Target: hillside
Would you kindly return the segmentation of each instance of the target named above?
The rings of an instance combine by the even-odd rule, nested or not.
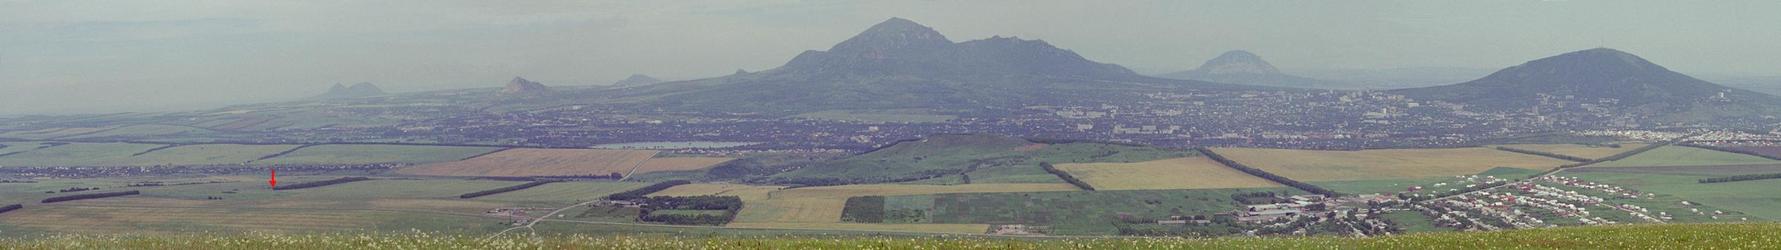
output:
[[[980,183],[1054,183],[1062,181],[1039,168],[1038,163],[1140,162],[1185,156],[1190,153],[1157,148],[1085,142],[1043,143],[1019,138],[991,135],[937,135],[918,140],[906,141],[861,154],[816,164],[772,176],[769,180],[776,183],[818,185],[854,183],[904,182],[917,180]],[[970,175],[968,182],[940,176]]]
[[[823,236],[748,236],[757,233],[771,233],[780,231],[737,232],[699,237],[686,237],[639,235],[589,235],[581,234],[534,237],[515,236],[487,238],[483,236],[417,233],[395,234],[279,234],[275,233],[129,236],[79,234],[33,239],[0,239],[0,245],[31,249],[302,249],[341,249],[375,247],[407,249],[488,248],[609,249],[681,249],[704,248],[749,249],[858,249],[864,246],[887,249],[1170,249],[1462,249],[1486,248],[1597,249],[1711,248],[1719,249],[1762,248],[1781,244],[1781,224],[1687,224],[1683,225],[1658,225],[1575,227],[1510,231],[1433,233],[1361,238],[1333,237],[1279,238],[1086,238],[1030,239],[985,237],[941,237],[906,235],[864,235],[842,231],[825,231]],[[707,231],[698,228],[676,230],[662,229],[654,230],[686,233]],[[229,242],[225,247],[214,242]]]
[[[1175,79],[1192,80],[1237,84],[1300,88],[1327,88],[1334,87],[1339,84],[1328,81],[1297,76],[1283,73],[1259,56],[1247,51],[1239,50],[1234,50],[1226,52],[1215,58],[1208,60],[1196,69],[1159,75],[1159,77]]]
[[[1510,111],[1529,110],[1540,105],[1553,106],[1559,111],[1594,106],[1616,109],[1628,114],[1666,117],[1670,120],[1704,120],[1714,118],[1780,114],[1781,100],[1774,96],[1715,84],[1670,70],[1632,54],[1613,49],[1597,48],[1547,57],[1504,69],[1480,79],[1458,84],[1392,91],[1421,100],[1433,100],[1468,105],[1470,110],[1495,111]],[[1688,113],[1681,117],[1674,113]]]
[[[541,83],[529,80],[519,77],[514,77],[505,85],[503,89],[499,92],[501,96],[514,97],[533,97],[547,95],[551,93],[552,89]]]
[[[1243,86],[1147,77],[1120,66],[1096,62],[1041,40],[999,37],[955,43],[933,29],[905,19],[893,18],[873,26],[825,51],[805,51],[778,68],[755,72],[741,72],[723,77],[654,84],[607,93],[590,93],[584,100],[635,104],[639,107],[659,107],[690,110],[791,114],[823,110],[914,108],[970,109],[989,107],[1017,107],[1060,100],[1087,100],[1129,97],[1146,90],[1174,88],[1249,89]]]

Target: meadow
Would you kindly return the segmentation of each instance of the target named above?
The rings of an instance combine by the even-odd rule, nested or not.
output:
[[[1756,156],[1691,147],[1679,146],[1665,146],[1619,160],[1589,165],[1591,167],[1643,167],[1666,166],[1697,166],[1720,165],[1763,164],[1772,163],[1781,164],[1781,162]]]
[[[0,157],[0,166],[133,166],[139,164],[133,161],[132,155],[163,146],[158,144],[116,143],[72,143],[64,145],[26,151]]]
[[[1246,148],[1217,148],[1212,150],[1239,163],[1296,180],[1307,182],[1406,179],[1475,174],[1498,167],[1509,167],[1539,170],[1549,169],[1573,162],[1557,159],[1509,152],[1483,147],[1435,149],[1397,149],[1338,151]]]
[[[1082,163],[1058,164],[1056,167],[1086,182],[1098,190],[1182,189],[1246,188],[1261,187],[1277,187],[1281,185],[1222,165],[1205,157],[1189,157],[1131,163]]]
[[[1128,163],[1190,156],[1190,153],[1159,148],[1084,142],[1042,143],[1019,138],[988,135],[938,135],[919,140],[902,142],[873,151],[771,176],[781,183],[874,183],[907,181],[942,175],[963,173],[971,176],[971,183],[1014,183],[1059,182],[1056,178],[1038,168],[1038,163],[1047,162],[1056,164],[1067,163],[1117,162]]]

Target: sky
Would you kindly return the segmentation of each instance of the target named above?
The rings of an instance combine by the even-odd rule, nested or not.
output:
[[[372,82],[391,92],[498,87],[516,75],[551,85],[600,85],[640,73],[674,81],[724,75],[739,69],[754,71],[775,68],[804,50],[823,50],[889,17],[903,17],[934,28],[956,42],[1000,35],[1043,40],[1095,60],[1154,74],[1189,69],[1227,50],[1250,50],[1284,69],[1368,69],[1422,67],[1500,68],[1564,52],[1600,47],[1618,48],[1684,73],[1767,76],[1781,75],[1781,1],[1506,0],[1502,1],[1051,1],[1047,0],[923,1],[491,1],[413,0],[360,1],[130,0],[0,0],[0,115],[176,111],[213,108],[231,104],[287,101],[321,93],[334,83]]]

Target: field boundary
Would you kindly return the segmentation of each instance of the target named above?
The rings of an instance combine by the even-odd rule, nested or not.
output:
[[[260,157],[254,161],[250,161],[250,163],[282,156],[289,154],[308,147],[321,145],[323,144],[303,144],[296,147],[272,154]],[[272,144],[275,145],[283,145],[281,144]]]
[[[458,197],[461,199],[470,199],[485,196],[498,194],[522,190],[557,182],[553,180],[543,180],[541,181],[534,181],[518,185],[486,190],[463,194]]]
[[[148,149],[144,151],[132,154],[131,157],[135,157],[162,150],[176,147],[185,146],[180,144],[168,144],[159,147],[153,148]]]
[[[472,159],[497,153],[514,149],[513,147],[502,147],[502,148],[479,154],[473,155],[459,159],[457,160],[460,161],[468,160]]]
[[[1042,162],[1038,165],[1045,171],[1052,174],[1068,183],[1086,191],[1095,191],[1096,189],[1087,183],[1076,178],[1068,172],[1060,170],[1048,162]]]

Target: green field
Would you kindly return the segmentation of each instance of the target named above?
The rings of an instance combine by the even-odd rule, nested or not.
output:
[[[1117,233],[1117,228],[1113,225],[1121,214],[1152,221],[1166,219],[1171,215],[1194,216],[1235,210],[1239,205],[1230,198],[1233,193],[1261,191],[1293,192],[1284,188],[1264,188],[1258,189],[1145,190],[1078,192],[974,193],[889,196],[884,198],[885,219],[886,223],[1002,224],[1023,224],[1035,226],[1051,226],[1052,234],[1075,235],[1109,235]]]
[[[240,164],[248,163],[261,157],[279,153],[296,147],[299,145],[251,145],[229,144],[199,144],[195,145],[187,145],[163,149],[132,157],[131,161],[135,164],[152,165],[207,165]]]
[[[1057,179],[1037,168],[1039,163],[1137,162],[1186,156],[1190,153],[1156,148],[1094,143],[1075,143],[1041,144],[1018,138],[986,135],[939,135],[916,141],[900,143],[874,151],[771,176],[776,180],[788,182],[808,182],[814,180],[825,180],[852,183],[882,182],[964,172],[972,177],[971,183],[1009,183],[1053,182]]]
[[[758,236],[762,234],[813,234],[807,231],[746,231],[722,230],[725,234],[713,234],[716,230],[701,228],[646,228],[566,224],[545,229],[568,228],[595,235],[547,235],[539,238],[517,235],[490,239],[482,235],[425,233],[349,234],[280,234],[274,233],[161,235],[157,236],[120,235],[70,235],[30,238],[0,239],[0,244],[26,249],[348,249],[375,247],[398,249],[972,249],[1466,249],[1489,248],[1524,249],[1654,249],[1663,248],[1752,249],[1781,245],[1781,224],[1735,224],[1645,225],[1557,228],[1488,232],[1454,232],[1359,238],[1345,237],[1235,237],[1200,239],[1168,238],[1101,238],[1033,239],[987,237],[958,237],[859,235],[831,232],[816,236]],[[704,235],[695,237],[673,235]]]
[[[131,155],[164,145],[152,144],[118,143],[74,143],[70,144],[29,151],[0,157],[0,166],[131,166],[135,164]]]
[[[205,134],[211,132],[211,130],[188,126],[146,124],[144,125],[135,125],[122,127],[100,131],[93,133],[62,137],[56,139],[82,139],[105,138],[138,138],[146,136],[196,136]]]
[[[0,155],[3,155],[34,150],[48,144],[41,142],[4,142],[0,144],[7,146],[0,149]]]
[[[306,147],[282,156],[253,162],[260,165],[277,164],[358,164],[381,163],[431,163],[458,160],[499,149],[490,147],[423,146],[399,145],[369,145],[330,144]]]
[[[1698,166],[1777,163],[1781,162],[1756,156],[1683,146],[1666,146],[1631,156],[1621,160],[1593,164],[1589,167],[1636,167],[1659,166]]]

